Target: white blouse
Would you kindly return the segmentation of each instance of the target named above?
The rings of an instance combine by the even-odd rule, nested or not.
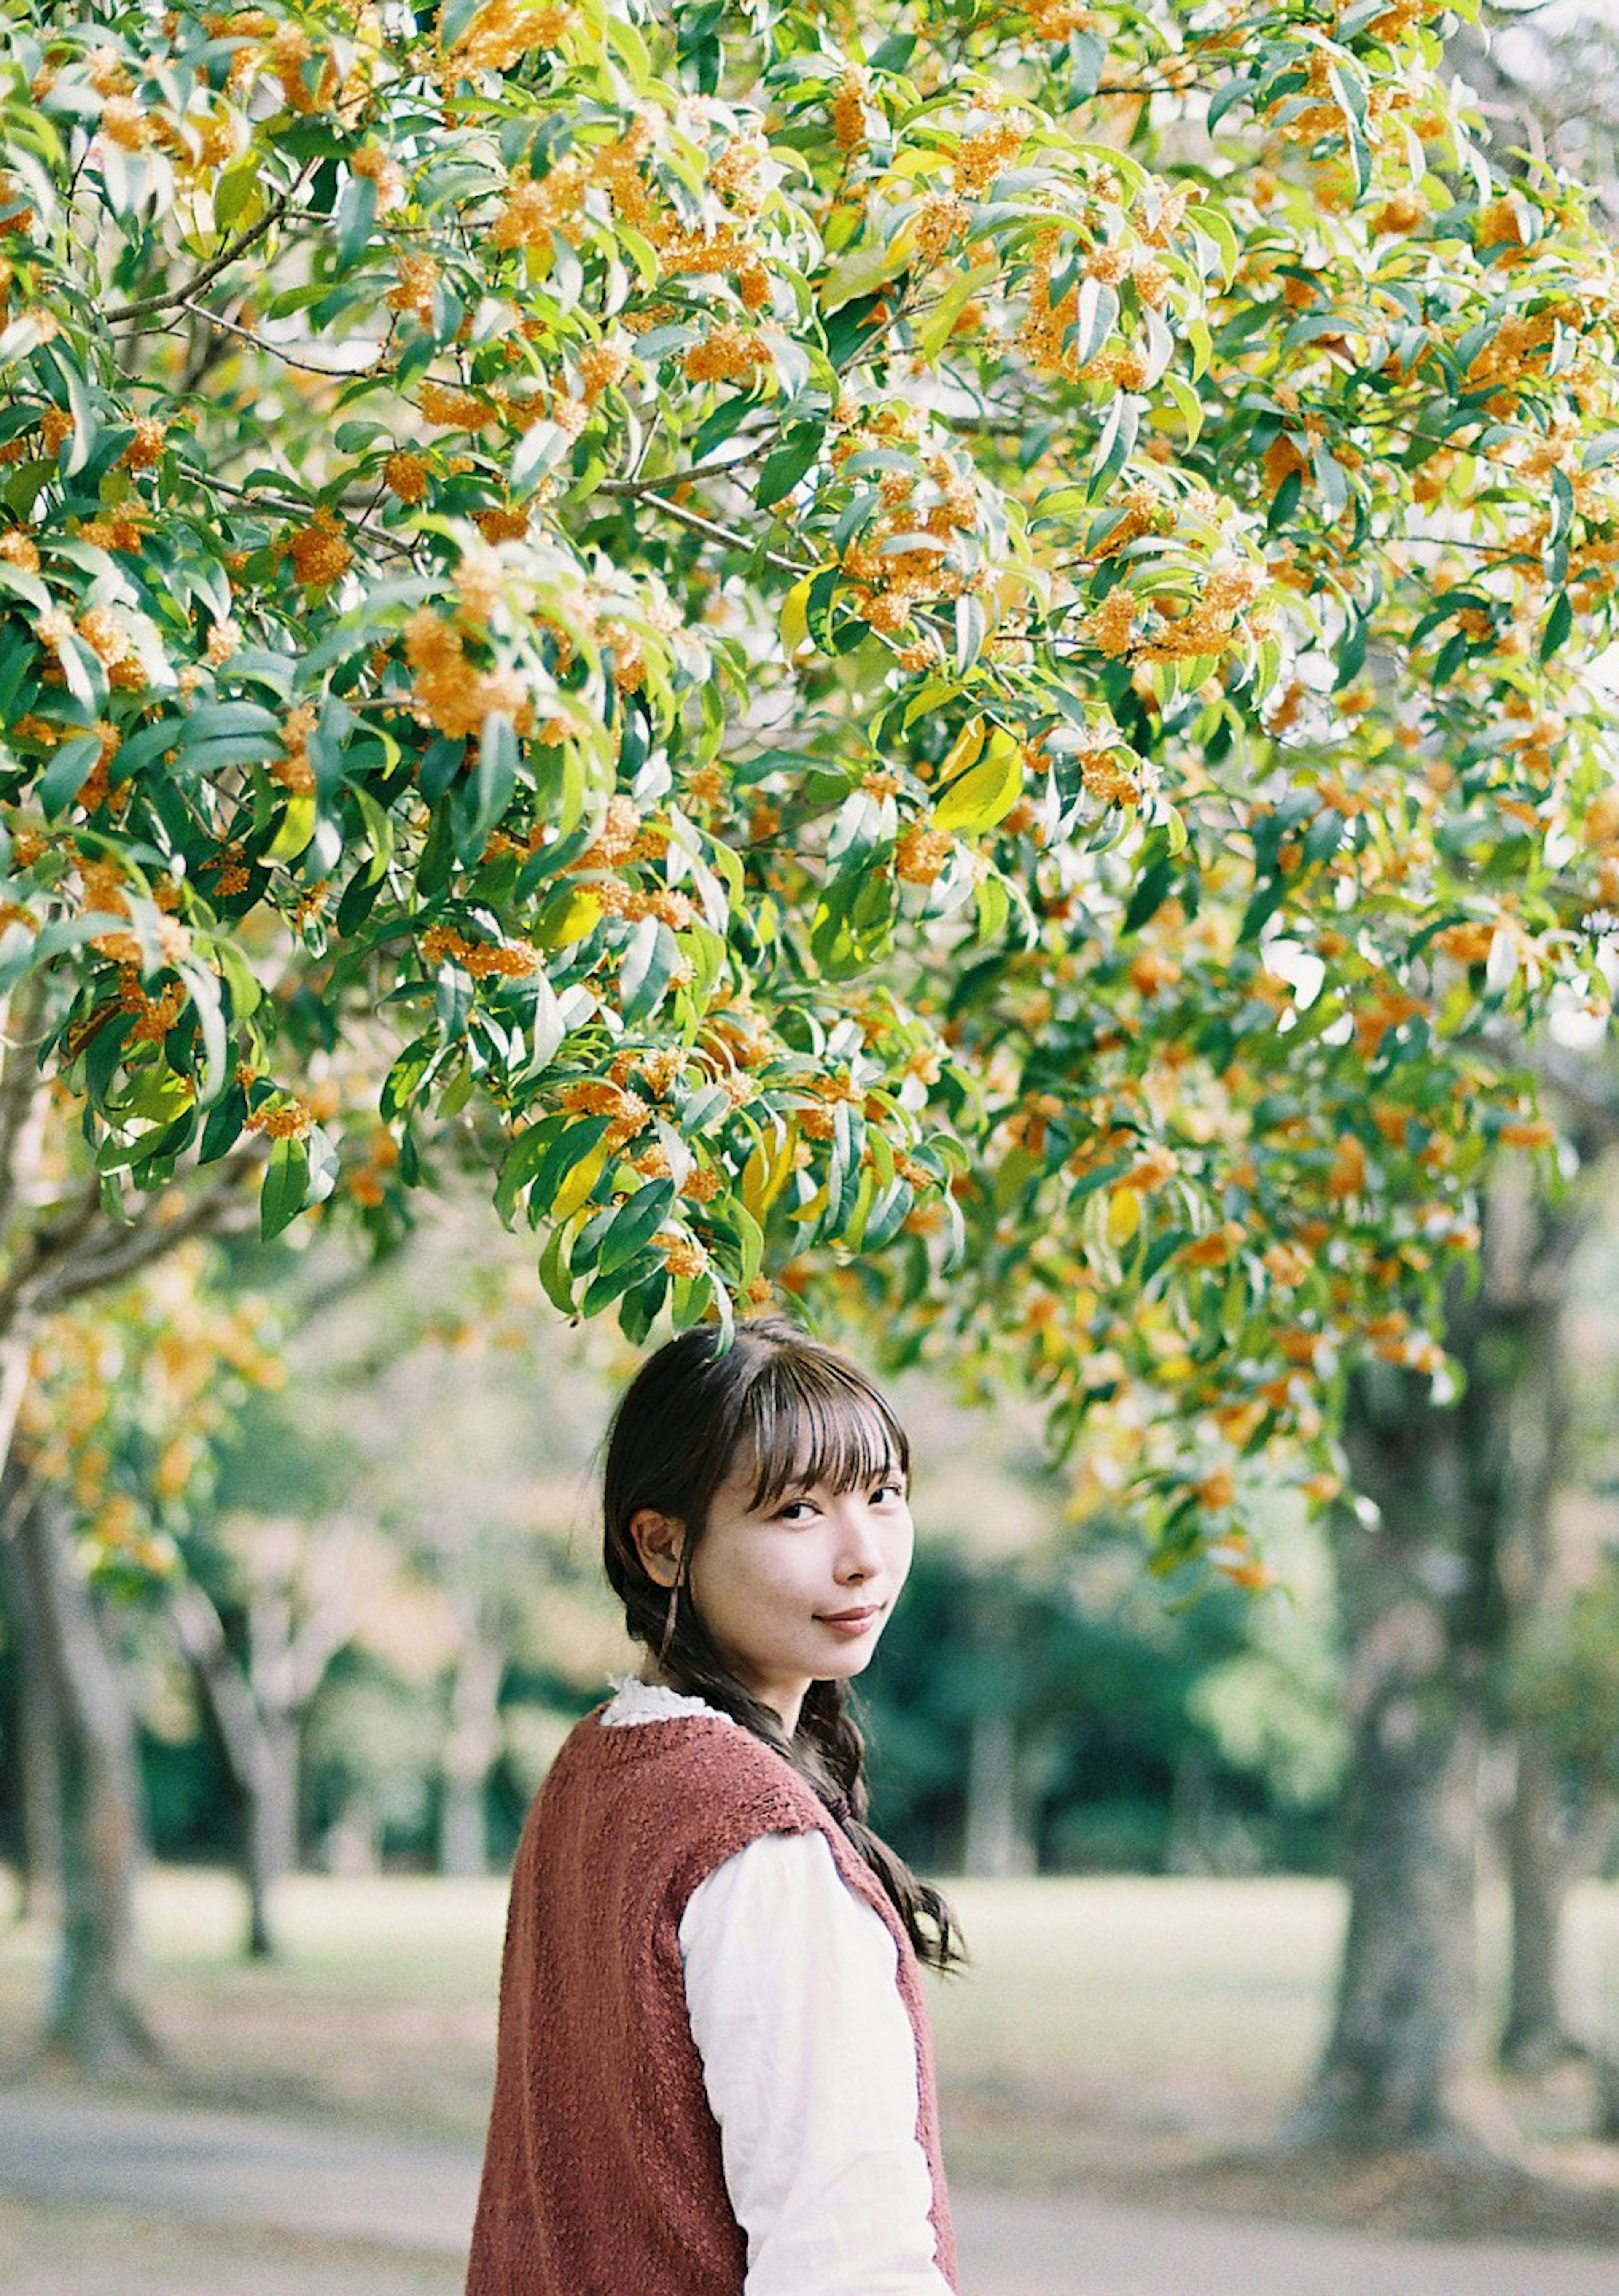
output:
[[[843,1884],[825,1836],[817,1833],[763,1835],[721,1865],[693,1891],[678,1929],[688,2013],[720,2139],[727,2192],[748,2246],[744,2296],[950,2296],[935,2260],[931,2170],[916,2134],[918,2095],[915,2035],[896,1981],[897,1946],[882,1919]],[[602,1721],[612,1727],[693,1714],[740,1726],[700,1700],[632,1679],[620,1684]]]

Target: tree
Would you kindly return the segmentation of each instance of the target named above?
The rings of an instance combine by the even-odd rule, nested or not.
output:
[[[429,1111],[456,1122],[544,1237],[547,1283],[570,1310],[688,1319],[848,1262],[918,1331],[998,1308],[1068,1439],[1094,1399],[1146,1374],[1174,1409],[1145,1429],[1168,1559],[1222,1542],[1247,1445],[1322,1435],[1337,1360],[1368,1338],[1431,1364],[1422,1303],[1470,1234],[1466,1192],[1483,1156],[1543,1136],[1481,1037],[1492,1015],[1607,996],[1583,918],[1619,867],[1619,829],[1579,670],[1610,611],[1612,259],[1552,171],[1501,188],[1439,73],[1441,15],[1425,4],[1116,7],[612,10],[457,0],[414,21],[339,4],[163,17],[113,4],[12,25],[7,377],[11,963],[118,1204],[262,1147],[267,1231],[341,1184],[379,1225],[423,1169]],[[402,1038],[381,1098],[390,1141],[337,1155],[311,1075],[353,1037]]]
[[[830,1314],[876,1307],[895,1351],[979,1344],[1043,1395],[1059,1447],[1109,1422],[1155,1492],[1156,1559],[1263,1580],[1244,1515],[1265,1454],[1317,1497],[1332,1490],[1344,1366],[1364,1357],[1430,1376],[1445,1275],[1477,1242],[1470,1194],[1494,1159],[1550,1144],[1515,1048],[1536,1013],[1607,1013],[1600,939],[1619,891],[1619,803],[1585,667],[1611,625],[1618,548],[1615,258],[1555,168],[1498,170],[1442,66],[1450,12],[1420,0],[762,5],[463,0],[407,14],[331,0],[217,15],[103,4],[68,25],[36,8],[8,25],[4,589],[7,976],[35,1013],[43,1101],[18,1060],[12,1104],[45,1128],[4,1295],[23,1316],[73,1237],[88,1269],[233,1193],[259,1161],[267,1234],[338,1192],[382,1235],[458,1142],[542,1237],[546,1286],[568,1313],[616,1312],[630,1336],[796,1290]]]
[[[225,1304],[209,1295],[194,1249],[172,1253],[141,1282],[50,1318],[37,1328],[4,1484],[6,1616],[25,1644],[35,1689],[25,1715],[27,1766],[37,1781],[27,1799],[26,1866],[60,1884],[61,1942],[45,2020],[46,2044],[96,2066],[151,2051],[137,1984],[133,1894],[144,1845],[134,1705],[116,1616],[120,1597],[146,1602],[176,1571],[178,1535],[208,1495],[210,1446],[248,1386],[276,1375],[261,1310],[250,1297]],[[210,1609],[200,1586],[181,1582],[176,1615],[199,1664],[198,1619]],[[222,1731],[228,1757],[240,1744]]]

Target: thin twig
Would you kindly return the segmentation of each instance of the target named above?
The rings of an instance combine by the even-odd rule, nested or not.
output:
[[[328,380],[350,381],[375,373],[376,357],[366,366],[331,368],[302,360],[264,337],[189,299],[181,299],[177,307],[211,327],[230,335],[277,359],[296,371]]]
[[[654,493],[639,497],[650,507],[662,511],[678,522],[719,542],[739,550],[751,551],[756,547],[747,537],[661,495]],[[794,561],[768,549],[761,554],[765,563],[799,578],[818,571],[817,567]]]

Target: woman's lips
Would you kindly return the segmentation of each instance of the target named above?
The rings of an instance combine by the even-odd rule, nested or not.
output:
[[[866,1606],[834,1614],[818,1614],[819,1622],[845,1636],[855,1637],[866,1632],[878,1621],[882,1615],[883,1605]]]

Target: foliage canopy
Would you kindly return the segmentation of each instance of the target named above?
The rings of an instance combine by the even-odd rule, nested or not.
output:
[[[875,1303],[902,1349],[943,1326],[1023,1363],[1064,1442],[1105,1408],[1160,1486],[1163,1554],[1257,1573],[1235,1523],[1245,1457],[1284,1443],[1327,1490],[1333,1382],[1358,1348],[1437,1369],[1430,1315],[1443,1267],[1474,1244],[1469,1192],[1492,1152],[1549,1142],[1510,1048],[1547,1009],[1606,1016],[1605,903],[1619,903],[1619,802],[1586,669],[1611,622],[1619,540],[1618,275],[1575,187],[1548,168],[1498,182],[1442,55],[1448,13],[1427,0],[849,0],[833,6],[551,0],[149,9],[19,9],[5,29],[0,441],[4,982],[42,999],[45,1069],[83,1127],[56,1176],[65,1199],[86,1156],[111,1210],[259,1142],[267,1234],[339,1191],[387,1235],[452,1119],[492,1174],[501,1212],[541,1232],[546,1286],[568,1312],[617,1311],[630,1332],[826,1286]]]

